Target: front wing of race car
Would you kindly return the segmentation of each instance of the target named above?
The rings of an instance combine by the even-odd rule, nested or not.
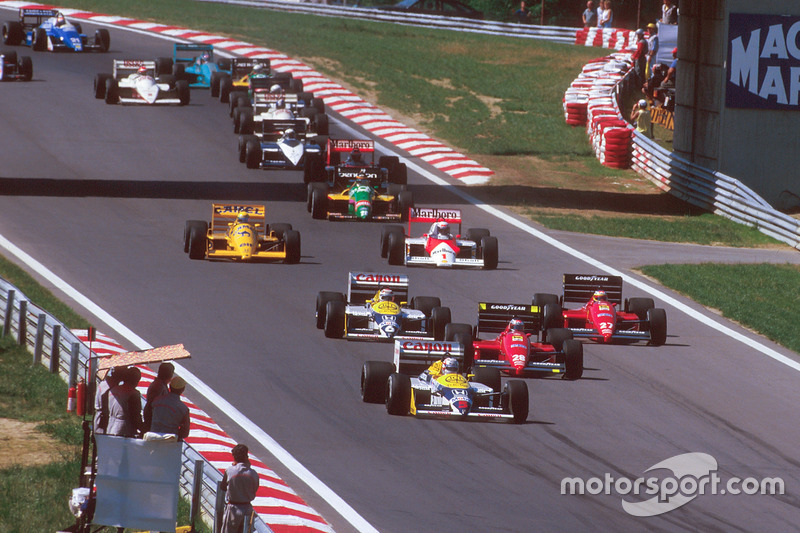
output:
[[[178,95],[177,89],[171,87],[167,84],[159,84],[159,92],[152,104],[139,94],[134,84],[125,79],[119,80],[118,93],[120,103],[129,104],[146,104],[150,105],[157,104],[165,104],[163,105],[173,104],[180,105],[181,101]]]
[[[650,342],[651,338],[651,331],[640,331],[629,329],[619,329],[620,324],[618,324],[611,338],[612,341],[625,341],[629,342],[642,341]],[[593,328],[569,328],[575,338],[589,338],[603,342],[603,336],[600,332]]]
[[[372,202],[372,207],[373,211],[368,220],[373,221],[398,221],[402,219],[402,213],[392,213],[392,205],[396,198],[394,195],[379,194]],[[353,220],[357,221],[362,219],[353,214],[349,214],[349,203],[350,199],[348,195],[337,193],[332,193],[328,195],[328,220]]]
[[[416,377],[411,377],[411,397],[410,414],[419,417],[450,418],[464,419],[464,415],[453,408],[448,400],[441,395],[435,393],[430,384]],[[479,382],[469,382],[470,387],[475,390],[475,403],[466,416],[467,419],[513,419],[515,415],[501,402],[502,393],[495,392],[489,387]]]
[[[425,250],[427,238],[423,237],[407,237],[405,240],[405,265],[432,265],[439,266],[442,264],[429,255]],[[476,257],[475,251],[477,247],[476,243],[472,241],[460,239],[456,239],[456,244],[459,248],[460,252],[455,258],[453,264],[448,266],[480,267],[483,268],[485,263],[483,258]]]
[[[566,364],[561,356],[561,362],[529,361],[523,371],[523,375],[517,377],[525,377],[540,376],[543,374],[564,374],[566,371]],[[517,373],[515,368],[509,361],[494,359],[477,359],[473,362],[476,366],[497,368],[502,372]]]
[[[402,308],[402,316],[400,320],[402,329],[401,333],[390,337],[384,335],[374,322],[372,312],[366,305],[346,305],[345,310],[345,339],[351,339],[385,341],[390,342],[408,340],[430,340],[434,337],[426,332],[424,328],[427,318],[424,313],[416,309]],[[416,325],[417,329],[413,329]]]

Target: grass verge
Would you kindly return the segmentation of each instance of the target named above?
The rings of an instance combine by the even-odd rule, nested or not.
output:
[[[575,232],[596,226],[593,221],[585,223],[580,216],[586,208],[599,209],[598,218],[628,212],[629,195],[648,196],[648,203],[676,206],[666,213],[643,213],[658,216],[684,216],[687,209],[632,171],[621,171],[602,166],[595,158],[583,128],[566,126],[561,105],[565,89],[590,59],[610,53],[606,50],[531,40],[444,31],[342,18],[311,16],[183,0],[64,0],[61,5],[93,11],[161,22],[226,35],[281,51],[302,61],[386,110],[390,115],[437,138],[494,170],[497,174],[487,189],[501,187],[490,194],[495,202],[512,206],[517,200],[513,190],[503,186],[556,189],[567,202],[547,202],[547,194],[529,205],[533,211],[558,210],[563,217],[576,217]],[[701,221],[713,234],[731,235],[719,244],[755,246],[749,227],[732,228],[724,218],[713,216]],[[682,232],[677,222],[669,237],[676,242],[693,242],[694,231]],[[636,238],[662,240],[661,236],[643,231],[652,225],[633,223],[642,228]],[[557,221],[545,215],[537,220],[547,226]],[[112,32],[112,55],[125,56],[124,50],[116,54]],[[172,52],[165,42],[164,56]],[[471,194],[483,194],[471,186]]]

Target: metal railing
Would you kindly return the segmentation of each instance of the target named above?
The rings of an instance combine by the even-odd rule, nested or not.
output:
[[[43,309],[35,305],[14,285],[0,278],[0,337],[10,336],[32,353],[34,364],[41,364],[49,368],[51,373],[60,375],[70,387],[75,385],[83,375],[91,357],[90,349],[66,326]],[[221,518],[221,498],[217,490],[223,474],[189,445],[184,443],[182,450],[182,465],[179,480],[181,497],[192,499],[196,477],[195,468],[196,461],[202,461],[202,478],[196,482],[201,491],[197,496],[200,517],[208,523],[213,523],[216,517]],[[271,529],[261,518],[256,516],[253,525],[254,530],[260,533],[272,533]]]

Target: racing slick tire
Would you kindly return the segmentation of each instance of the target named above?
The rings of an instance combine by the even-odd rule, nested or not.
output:
[[[393,172],[396,165],[399,164],[399,157],[395,156],[384,156],[379,156],[378,165],[379,167],[387,169],[390,175]]]
[[[240,113],[239,133],[244,134],[253,134],[254,132],[253,109],[243,109]]]
[[[491,388],[495,392],[502,392],[501,373],[499,369],[491,367],[477,367],[474,373],[476,382],[481,383]]]
[[[436,341],[443,341],[445,337],[445,329],[448,324],[451,323],[452,319],[451,311],[449,307],[434,307],[431,312],[431,317],[429,323],[430,324],[428,333],[432,335]]]
[[[564,322],[561,308],[559,304],[546,303],[542,311],[542,322],[541,329],[545,331],[552,328],[564,328]]]
[[[211,72],[210,81],[210,96],[214,98],[219,98],[220,85],[220,81],[224,74],[218,71]]]
[[[19,21],[8,21],[3,24],[2,30],[3,44],[11,46],[15,46],[19,45],[24,37],[23,27]]]
[[[403,190],[397,197],[397,205],[399,212],[401,215],[401,220],[405,222],[408,220],[409,210],[414,207],[413,195],[411,191]]]
[[[239,163],[246,163],[246,145],[249,140],[254,140],[259,141],[255,135],[240,135],[238,139],[238,145]]]
[[[171,87],[175,87],[176,81],[175,77],[171,74],[164,74],[156,77],[156,82],[169,85]]]
[[[665,344],[667,335],[667,320],[665,310],[660,308],[647,309],[647,321],[651,336],[649,344],[655,346],[660,346]]]
[[[193,260],[200,260],[205,258],[207,246],[207,227],[205,222],[203,222],[203,226],[198,225],[190,227],[189,238],[189,248],[188,250],[189,258]]]
[[[94,83],[94,95],[96,99],[105,99],[106,84],[106,80],[110,79],[111,75],[104,73],[100,73],[95,76]]]
[[[499,259],[498,244],[497,238],[493,236],[486,236],[481,239],[480,243],[481,253],[484,261],[483,270],[493,270],[497,268]]]
[[[483,228],[469,228],[466,233],[466,239],[474,242],[479,245],[484,237],[490,236],[490,230]]]
[[[397,233],[405,237],[404,227],[400,225],[383,225],[381,231],[381,258],[387,258],[389,249],[389,235],[392,233]]]
[[[298,93],[298,94],[303,92],[303,84],[302,80],[293,78],[291,74],[292,73],[288,73],[290,78],[289,83],[289,92],[294,93]]]
[[[175,63],[172,65],[171,74],[178,80],[188,80],[185,70],[185,64],[181,63]]]
[[[261,145],[257,138],[254,135],[252,138],[248,138],[245,147],[245,164],[248,169],[258,169],[262,160],[262,156]]]
[[[231,70],[231,59],[229,58],[220,58],[217,62],[217,66],[220,70],[227,71]]]
[[[405,163],[398,163],[395,167],[394,173],[390,177],[390,181],[396,184],[401,185],[407,185],[407,167]]]
[[[47,49],[47,41],[48,37],[45,28],[38,27],[34,29],[32,44],[32,49],[35,51],[43,51]]]
[[[556,351],[562,351],[565,340],[573,339],[573,332],[567,328],[552,328],[545,331],[545,342],[552,345]]]
[[[647,312],[655,307],[654,302],[652,298],[645,298],[638,297],[634,298],[630,298],[627,302],[627,311],[634,314],[641,320],[645,320],[647,317]]]
[[[419,296],[411,298],[411,308],[424,312],[422,313],[429,318],[434,307],[441,307],[441,301],[439,297]]]
[[[404,416],[408,414],[410,409],[411,393],[411,381],[408,375],[396,373],[391,373],[386,383],[386,408],[389,415]]]
[[[184,106],[190,104],[190,89],[189,82],[183,79],[179,79],[175,84],[175,85],[180,103],[179,105]]]
[[[387,385],[388,378],[394,371],[394,366],[392,363],[383,361],[367,361],[362,365],[361,378],[361,398],[364,403],[385,403],[386,399]]]
[[[330,301],[339,301],[343,303],[347,302],[343,293],[328,291],[320,291],[317,296],[315,313],[316,315],[316,325],[317,329],[324,329],[327,309],[327,303]]]
[[[468,324],[460,323],[449,323],[445,328],[445,334],[444,341],[454,341],[456,334],[466,334],[472,336],[472,326]]]
[[[248,106],[249,102],[245,92],[239,91],[232,91],[229,96],[229,116],[233,117],[235,109],[239,107],[244,108]]]
[[[18,63],[18,59],[17,52],[13,50],[9,50],[11,51],[3,51],[2,55],[5,57],[5,62],[7,63],[14,64]]]
[[[544,293],[535,293],[532,300],[532,305],[544,308],[547,304],[551,304],[556,305],[560,307],[560,302],[558,296],[554,294]]]
[[[230,96],[233,86],[233,82],[230,76],[225,74],[220,78],[218,95],[220,103],[229,103]]]
[[[289,223],[275,223],[270,225],[270,231],[276,238],[280,239],[284,238],[286,232],[293,230],[293,226]]]
[[[529,397],[527,383],[521,380],[511,380],[506,382],[505,387],[505,392],[507,396],[508,407],[513,417],[512,419],[515,424],[522,424],[527,420],[529,412]]]
[[[317,113],[314,117],[313,121],[313,125],[315,130],[318,135],[329,135],[329,120],[327,115],[323,113]]]
[[[28,56],[23,56],[19,58],[18,69],[19,67],[19,72],[23,77],[23,81],[32,81],[33,71],[32,59]]]
[[[107,29],[103,28],[95,30],[95,43],[99,48],[99,52],[107,52],[110,47],[110,35]]]
[[[324,114],[325,112],[325,104],[323,99],[321,98],[312,98],[311,101],[311,107],[317,110],[319,113]]]
[[[299,263],[301,256],[301,239],[299,231],[295,230],[289,230],[284,232],[283,236],[284,242],[284,246],[286,255],[283,262],[286,264],[295,264]]]
[[[317,182],[309,184],[310,210],[313,218],[319,220],[326,219],[328,212],[328,186],[324,183],[315,183]]]
[[[201,229],[201,231],[207,231],[207,222],[200,220],[189,220],[185,222],[184,235],[184,253],[188,253],[190,248],[190,239],[191,231],[193,227],[197,227]]]
[[[579,340],[573,339],[567,339],[563,341],[563,346],[565,366],[565,372],[562,379],[571,380],[576,380],[581,378],[583,373],[583,345]]]
[[[388,264],[396,266],[403,265],[405,261],[405,239],[404,235],[398,232],[391,232],[387,238],[387,250]]]
[[[241,113],[243,109],[237,107],[233,112],[232,118],[233,126],[233,132],[236,134],[242,133],[240,130],[241,117]]]
[[[106,79],[105,86],[105,103],[110,105],[111,104],[117,104],[119,101],[119,91],[117,79],[110,78]]]
[[[467,372],[471,369],[474,363],[474,351],[472,327],[468,324],[456,323],[450,323],[445,326],[445,335],[444,340],[447,341],[457,342],[464,347],[464,357],[463,370]]]
[[[308,154],[307,152],[304,162],[304,166],[303,170],[304,174],[304,183],[309,184],[309,183],[323,181],[325,178],[325,173],[324,162],[320,154]]]
[[[155,78],[163,75],[169,75],[173,74],[173,59],[169,57],[158,57],[155,61]]]
[[[345,303],[343,302],[334,300],[327,302],[324,325],[324,333],[327,338],[341,338],[345,336]]]

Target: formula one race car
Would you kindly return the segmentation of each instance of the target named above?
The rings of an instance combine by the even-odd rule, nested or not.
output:
[[[52,9],[40,9],[20,8],[18,21],[5,21],[2,30],[4,44],[13,46],[21,44],[32,47],[36,51],[52,51],[69,50],[77,52],[90,51],[106,52],[109,48],[110,38],[108,30],[101,28],[96,31],[94,36],[91,40],[82,32],[80,24],[69,22],[60,11]]]
[[[33,69],[31,58],[27,56],[22,56],[18,58],[16,51],[2,51],[0,54],[0,81],[9,81],[14,80],[29,81],[32,79]]]
[[[395,340],[394,364],[381,361],[365,361],[361,374],[361,396],[363,401],[369,403],[385,403],[388,414],[403,416],[409,414],[416,416],[440,418],[505,420],[519,424],[527,421],[529,410],[529,398],[527,384],[519,380],[509,380],[502,387],[499,369],[485,367],[477,368],[474,374],[453,372],[447,373],[437,371],[437,361],[445,362],[449,357],[458,360],[463,369],[463,346],[456,342],[420,342]]]
[[[283,88],[273,92],[275,84],[269,88],[261,87],[256,87],[246,96],[237,96],[237,101],[232,113],[234,128],[234,133],[260,135],[262,128],[261,122],[265,120],[278,120],[297,119],[305,121],[307,125],[306,130],[309,134],[328,135],[329,131],[328,117],[325,113],[325,104],[321,99],[313,98],[310,93],[286,93]],[[260,83],[260,78],[252,81]]]
[[[552,328],[542,332],[543,310],[535,306],[521,304],[481,302],[479,306],[477,327],[473,330],[470,325],[453,323],[448,325],[445,334],[445,340],[457,340],[465,345],[465,360],[467,364],[474,363],[476,369],[481,367],[496,368],[506,374],[521,377],[544,376],[557,374],[568,380],[580,379],[583,372],[583,347],[579,340],[574,340],[571,330],[563,328]],[[490,334],[488,339],[480,339],[483,334]]]
[[[177,80],[171,75],[166,75],[155,77],[156,66],[154,61],[130,60],[113,60],[113,74],[100,73],[96,75],[94,82],[94,94],[96,99],[105,99],[106,104],[166,104],[187,105],[190,100],[190,91],[188,82],[184,80]]]
[[[172,74],[178,80],[186,80],[192,88],[210,88],[212,78],[217,72],[217,78],[224,73],[230,76],[231,60],[227,58],[222,58],[218,61],[214,61],[214,45],[193,43],[173,43],[173,57],[160,57],[156,59],[156,74],[160,76]]]
[[[348,296],[335,292],[319,292],[316,303],[316,324],[318,329],[324,329],[325,337],[364,340],[391,341],[395,339],[418,340],[443,340],[445,327],[452,319],[449,307],[442,307],[439,297],[414,297],[408,306],[408,277],[404,275],[354,272],[348,274]]]
[[[300,240],[300,233],[292,228],[291,224],[279,223],[269,225],[265,224],[265,207],[260,205],[213,204],[211,225],[205,221],[187,220],[184,231],[184,252],[189,254],[190,259],[225,259],[243,261],[258,261],[281,260],[285,263],[298,263],[301,257]]]
[[[252,135],[240,135],[238,145],[239,161],[245,163],[248,168],[255,169],[259,168],[268,169],[304,169],[310,157],[320,157],[325,147],[319,143],[327,139],[312,134],[310,137],[307,131],[308,122],[301,119],[291,119],[285,120],[273,119],[269,120],[265,119],[258,122],[260,130],[260,136]]]
[[[310,158],[304,170],[304,179],[308,184],[307,209],[315,219],[341,220],[405,220],[413,203],[413,194],[405,189],[407,178],[407,167],[395,156],[381,156],[376,165],[374,140],[328,139],[325,165],[318,159]],[[351,157],[342,164],[341,157],[342,152],[350,153]],[[358,156],[357,162],[351,158],[354,153]],[[363,159],[365,153],[369,159]]]
[[[381,257],[387,258],[390,265],[433,265],[439,267],[451,267],[456,266],[479,267],[485,269],[496,269],[498,262],[498,246],[496,237],[490,236],[489,229],[477,228],[469,228],[464,239],[461,235],[461,213],[459,209],[439,208],[411,208],[408,219],[409,227],[407,236],[402,225],[388,225],[383,227],[381,237]],[[431,224],[429,231],[420,237],[411,237],[411,222]],[[458,224],[458,230],[455,235],[450,232],[450,224]]]
[[[563,294],[561,298],[552,294],[538,293],[533,296],[533,305],[543,307],[545,327],[565,327],[570,329],[576,337],[589,338],[602,343],[646,341],[650,345],[660,346],[666,342],[667,330],[666,314],[664,310],[655,307],[652,299],[639,297],[627,299],[622,306],[622,278],[618,276],[563,274]],[[569,309],[562,307],[568,303],[582,303],[582,307],[575,309]]]
[[[222,73],[211,80],[211,96],[219,98],[220,102],[230,104],[231,117],[234,106],[236,108],[238,97],[248,92],[252,85],[251,81],[255,79],[263,80],[256,85],[268,87],[276,83],[284,85],[288,92],[297,93],[302,92],[302,81],[293,79],[292,74],[273,71],[270,66],[270,60],[266,58],[232,58],[231,63],[231,74]]]

